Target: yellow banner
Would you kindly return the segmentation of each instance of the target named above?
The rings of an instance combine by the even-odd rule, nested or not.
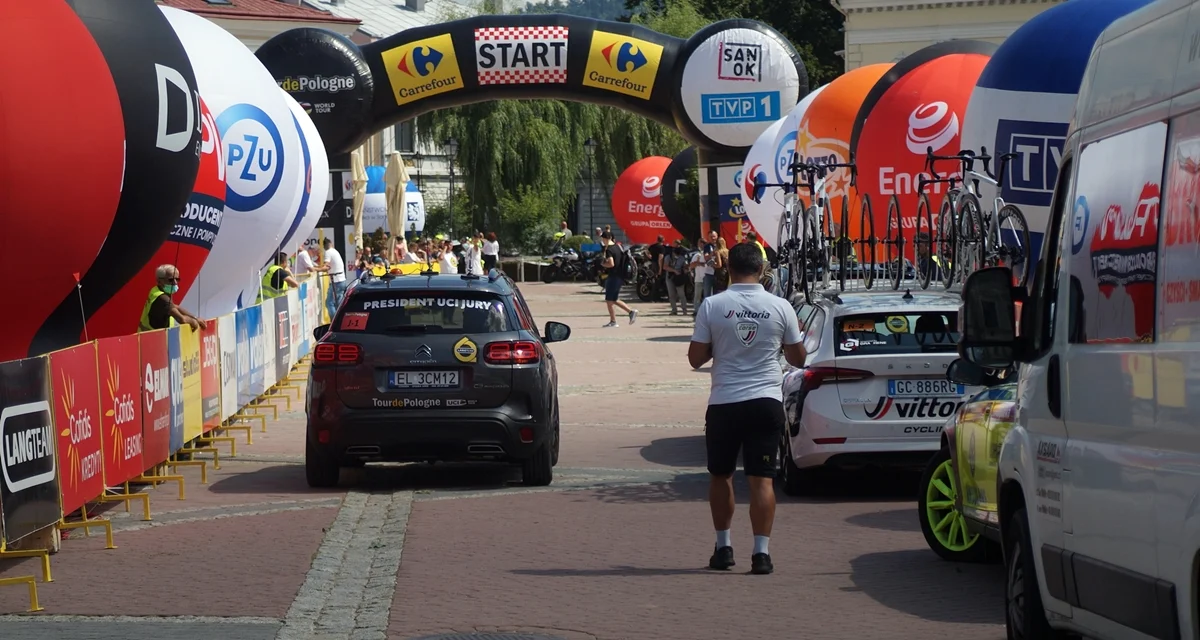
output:
[[[454,48],[452,38],[448,33],[401,45],[381,54],[397,105],[402,105],[426,97],[464,88],[463,79]]]
[[[183,441],[188,443],[203,433],[203,424],[201,383],[200,336],[189,326],[185,325],[180,328],[180,350],[183,375],[183,388],[184,418]]]
[[[591,45],[585,68],[583,85],[612,91],[648,100],[652,94],[663,50],[661,45],[628,36],[598,30],[593,32]]]

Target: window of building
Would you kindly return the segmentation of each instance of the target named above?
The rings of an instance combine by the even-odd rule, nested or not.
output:
[[[395,150],[402,153],[415,153],[414,124],[412,120],[408,120],[394,126],[395,146]]]

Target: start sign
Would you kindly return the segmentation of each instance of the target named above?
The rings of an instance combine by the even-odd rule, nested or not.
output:
[[[501,84],[522,84],[565,83],[567,79],[567,51],[569,28],[564,26],[540,26],[536,27],[499,27],[479,28],[474,30],[476,49],[477,71],[480,85]]]

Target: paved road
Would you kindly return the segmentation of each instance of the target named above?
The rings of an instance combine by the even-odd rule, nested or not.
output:
[[[368,468],[354,473],[337,490],[315,491],[305,487],[302,468],[303,414],[298,402],[210,476],[208,486],[189,468],[188,498],[179,502],[172,486],[152,490],[153,523],[112,508],[118,550],[105,550],[97,537],[71,537],[54,560],[54,583],[40,585],[45,614],[27,616],[22,588],[0,588],[0,639],[199,640],[406,640],[450,633],[482,638],[701,640],[724,638],[905,639],[948,633],[961,640],[1002,638],[1002,572],[998,566],[957,566],[938,560],[925,546],[916,520],[913,477],[849,477],[826,498],[799,500],[782,497],[771,547],[777,570],[773,576],[747,575],[751,538],[742,483],[735,530],[738,570],[726,574],[704,571],[713,537],[707,514],[702,431],[708,376],[685,365],[690,319],[666,316],[665,304],[643,304],[637,325],[603,330],[601,293],[596,286],[528,284],[523,289],[538,319],[566,321],[575,331],[570,341],[554,346],[559,365],[564,443],[555,483],[549,489],[521,489],[514,470],[494,467],[417,466]],[[0,577],[36,572],[31,562],[0,564]]]

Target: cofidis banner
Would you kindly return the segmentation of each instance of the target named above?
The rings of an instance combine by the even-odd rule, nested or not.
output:
[[[97,371],[96,344],[90,342],[49,354],[54,423],[57,443],[59,478],[63,514],[70,514],[105,491],[100,402]]]
[[[141,474],[145,469],[143,463],[142,408],[140,385],[138,336],[132,335],[102,339],[96,342],[100,387],[100,400],[103,411],[102,430],[105,451],[104,468],[106,485],[111,486],[125,482]]]

